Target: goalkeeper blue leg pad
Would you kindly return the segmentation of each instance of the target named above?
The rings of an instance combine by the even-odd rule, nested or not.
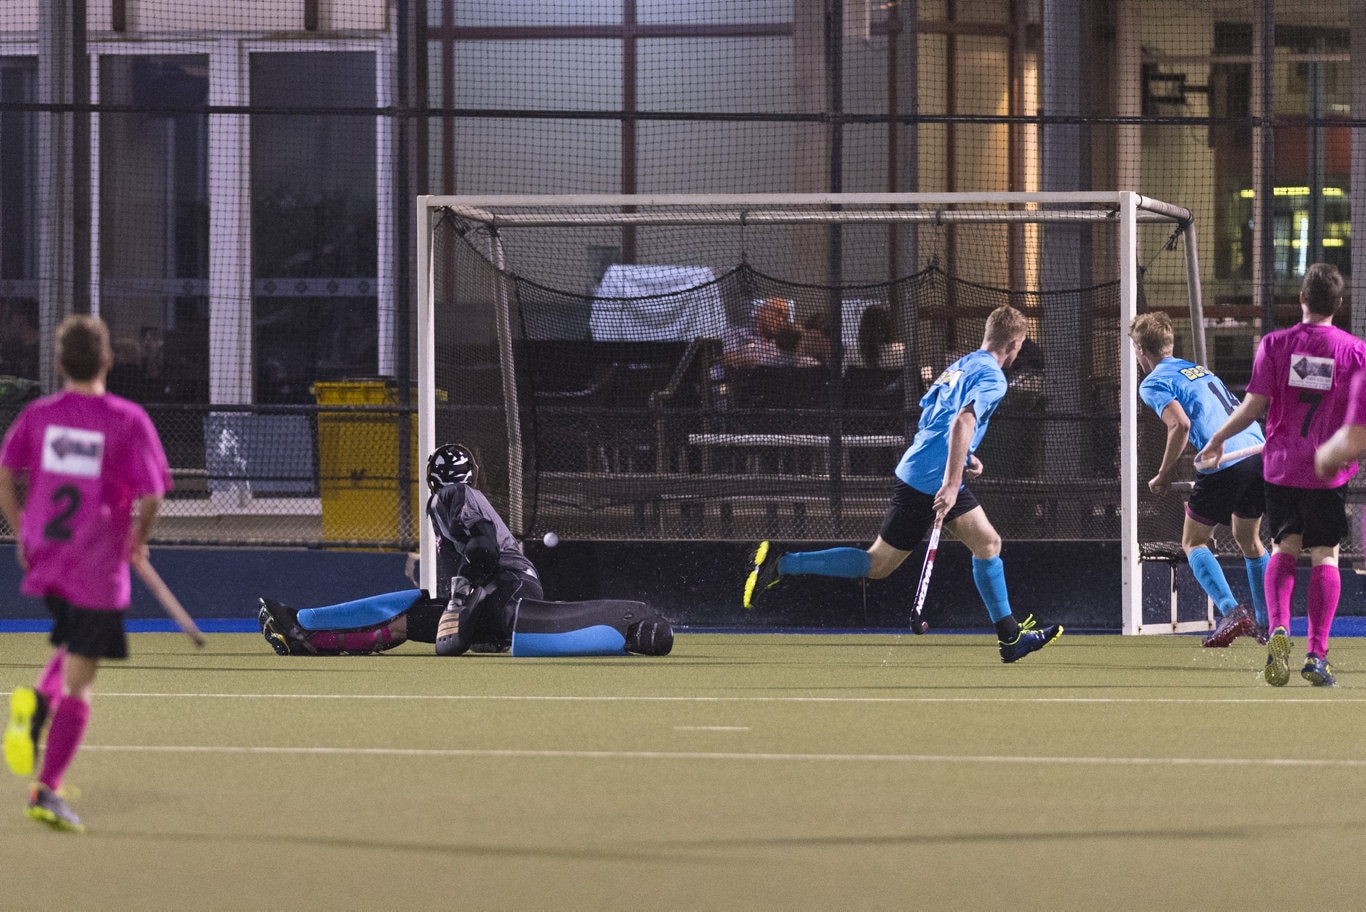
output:
[[[642,602],[623,600],[598,600],[575,602],[553,602],[523,598],[518,601],[513,628],[511,654],[516,657],[624,655],[628,654],[665,655],[672,649],[673,635],[670,623]]]
[[[408,609],[427,595],[421,589],[412,589],[364,598],[328,606],[300,610],[297,614],[299,626],[308,631],[359,629],[384,624]]]

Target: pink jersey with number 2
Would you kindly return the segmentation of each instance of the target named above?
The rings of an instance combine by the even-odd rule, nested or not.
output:
[[[133,402],[111,394],[96,396],[63,390],[29,404],[11,426],[0,449],[0,464],[28,482],[23,513],[22,544],[30,566],[20,590],[29,595],[56,595],[77,606],[95,609],[123,609],[130,603],[130,584],[127,557],[133,503],[141,497],[161,495],[172,486],[168,464],[155,429],[145,411]]]

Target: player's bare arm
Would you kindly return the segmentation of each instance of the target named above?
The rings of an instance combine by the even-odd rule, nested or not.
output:
[[[943,516],[953,507],[956,502],[963,478],[965,465],[968,458],[968,451],[976,426],[976,418],[973,404],[968,404],[956,415],[949,437],[949,451],[942,484],[935,497],[934,508],[938,515]]]
[[[0,465],[0,511],[17,540],[16,557],[21,568],[27,571],[28,565],[23,549],[20,532],[22,521],[22,509],[19,500],[16,482],[13,471]]]
[[[1366,425],[1345,425],[1315,451],[1315,471],[1321,478],[1330,479],[1339,472],[1348,464],[1359,459],[1366,451]]]
[[[1178,461],[1187,444],[1190,426],[1189,417],[1179,402],[1173,400],[1164,408],[1161,417],[1167,430],[1166,440],[1161,464],[1158,471],[1148,483],[1149,490],[1156,494],[1162,494],[1169,490],[1172,479],[1178,466]]]
[[[1242,401],[1210,439],[1206,446],[1196,457],[1196,462],[1207,463],[1217,463],[1223,454],[1224,442],[1229,438],[1239,433],[1264,416],[1268,403],[1268,397],[1250,392],[1245,394]]]
[[[138,500],[134,522],[130,530],[128,546],[128,556],[130,563],[146,560],[149,555],[148,543],[163,499],[161,496],[146,496]]]

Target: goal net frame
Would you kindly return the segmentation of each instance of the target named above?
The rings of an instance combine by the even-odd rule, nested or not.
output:
[[[1140,309],[1139,223],[1166,222],[1182,232],[1193,360],[1205,362],[1205,343],[1194,216],[1188,209],[1130,191],[1055,192],[823,194],[639,194],[418,196],[416,206],[418,378],[418,446],[423,458],[436,447],[435,415],[437,407],[435,225],[444,212],[491,228],[488,255],[495,267],[503,266],[498,230],[507,227],[565,227],[584,224],[619,226],[803,224],[888,224],[1011,223],[1022,224],[1111,222],[1117,224],[1120,310],[1119,344],[1120,412],[1120,536],[1123,634],[1156,634],[1211,630],[1212,611],[1199,621],[1179,620],[1173,597],[1171,620],[1145,624],[1138,519],[1138,375],[1126,329]],[[508,522],[514,534],[525,534],[520,495],[522,451],[516,382],[511,371],[504,372],[502,390],[508,426],[511,495]],[[420,586],[436,593],[435,537],[428,522],[420,523]],[[500,350],[511,364],[510,307],[506,283],[501,282],[495,303]]]

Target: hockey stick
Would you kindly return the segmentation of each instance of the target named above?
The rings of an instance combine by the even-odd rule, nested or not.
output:
[[[1219,466],[1240,459],[1257,454],[1262,452],[1264,444],[1257,444],[1252,446],[1229,452],[1223,453],[1214,465]],[[1197,467],[1208,467],[1212,464],[1208,462],[1196,462]]]
[[[199,650],[205,646],[205,638],[191,617],[146,558],[141,558],[132,562],[132,566],[164,611],[190,639]]]
[[[913,634],[920,635],[926,632],[928,625],[922,616],[929,582],[932,572],[943,523],[943,517],[937,515],[930,534],[928,545],[910,617],[910,628]]]

